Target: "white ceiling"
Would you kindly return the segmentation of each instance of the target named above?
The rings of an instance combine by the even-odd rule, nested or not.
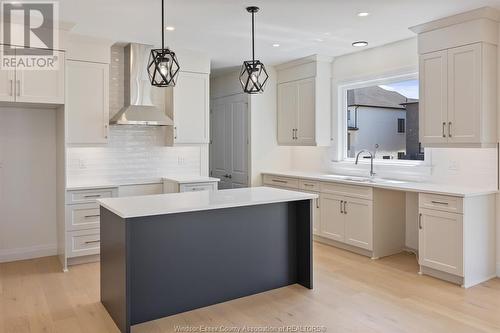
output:
[[[237,66],[251,57],[250,16],[244,8],[249,5],[256,5],[262,8],[256,16],[256,57],[266,64],[274,64],[313,54],[322,54],[336,56],[357,51],[350,44],[356,40],[367,40],[372,47],[412,37],[408,27],[446,16],[489,5],[500,9],[500,0],[276,0],[166,0],[167,25],[175,26],[175,31],[166,33],[168,44],[173,48],[185,48],[209,53],[214,69]],[[123,42],[133,41],[158,45],[161,41],[161,0],[60,0],[60,10],[61,20],[75,23],[74,32],[94,36],[100,36]],[[370,16],[362,19],[355,14],[361,11],[371,12]],[[280,48],[273,48],[272,43],[280,43]]]

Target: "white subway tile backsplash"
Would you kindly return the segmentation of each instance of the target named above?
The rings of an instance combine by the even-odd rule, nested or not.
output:
[[[200,175],[201,170],[200,147],[196,146],[184,147],[164,147],[165,133],[163,127],[134,126],[110,126],[110,136],[108,145],[100,147],[70,147],[67,151],[67,175],[69,184],[94,183],[106,183],[121,184],[152,179],[158,179],[168,175]]]

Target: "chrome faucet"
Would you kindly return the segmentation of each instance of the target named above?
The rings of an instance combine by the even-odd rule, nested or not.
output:
[[[371,160],[370,167],[370,177],[372,177],[376,175],[376,174],[373,170],[373,161],[375,156],[369,151],[361,150],[356,156],[355,164],[357,165],[358,163],[360,154],[365,152],[369,154],[370,156],[370,162]]]

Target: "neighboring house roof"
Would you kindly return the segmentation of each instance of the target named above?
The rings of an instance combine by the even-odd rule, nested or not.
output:
[[[347,90],[347,103],[348,107],[355,106],[374,107],[395,109],[400,110],[405,110],[405,104],[411,102],[406,97],[396,92],[383,89],[377,86],[372,86],[370,87]],[[418,102],[418,100],[412,100],[412,102]]]

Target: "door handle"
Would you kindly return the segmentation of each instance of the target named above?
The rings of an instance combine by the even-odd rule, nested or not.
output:
[[[17,90],[16,88],[17,96],[21,96],[21,91],[20,80],[16,80],[17,84]]]
[[[452,130],[451,132],[452,126],[452,122],[449,122],[448,125],[448,135],[451,139],[452,135]]]
[[[298,129],[295,129],[295,140],[298,140]]]
[[[318,198],[320,197],[316,198],[316,206],[319,210],[320,206],[320,198]]]
[[[446,137],[445,129],[446,125],[446,122],[443,122],[442,125],[442,135],[445,139]]]
[[[422,220],[421,222],[422,218],[422,214],[420,213],[418,217],[418,226],[421,231],[423,229],[422,224]]]
[[[340,201],[340,210],[341,214],[344,214],[343,207],[343,202],[345,201]]]
[[[347,208],[346,210],[347,205],[346,207],[347,201],[344,201],[344,208],[343,206],[344,210],[344,214],[348,215],[347,214]]]
[[[10,83],[10,96],[13,96],[14,84],[13,80],[11,78]]]

